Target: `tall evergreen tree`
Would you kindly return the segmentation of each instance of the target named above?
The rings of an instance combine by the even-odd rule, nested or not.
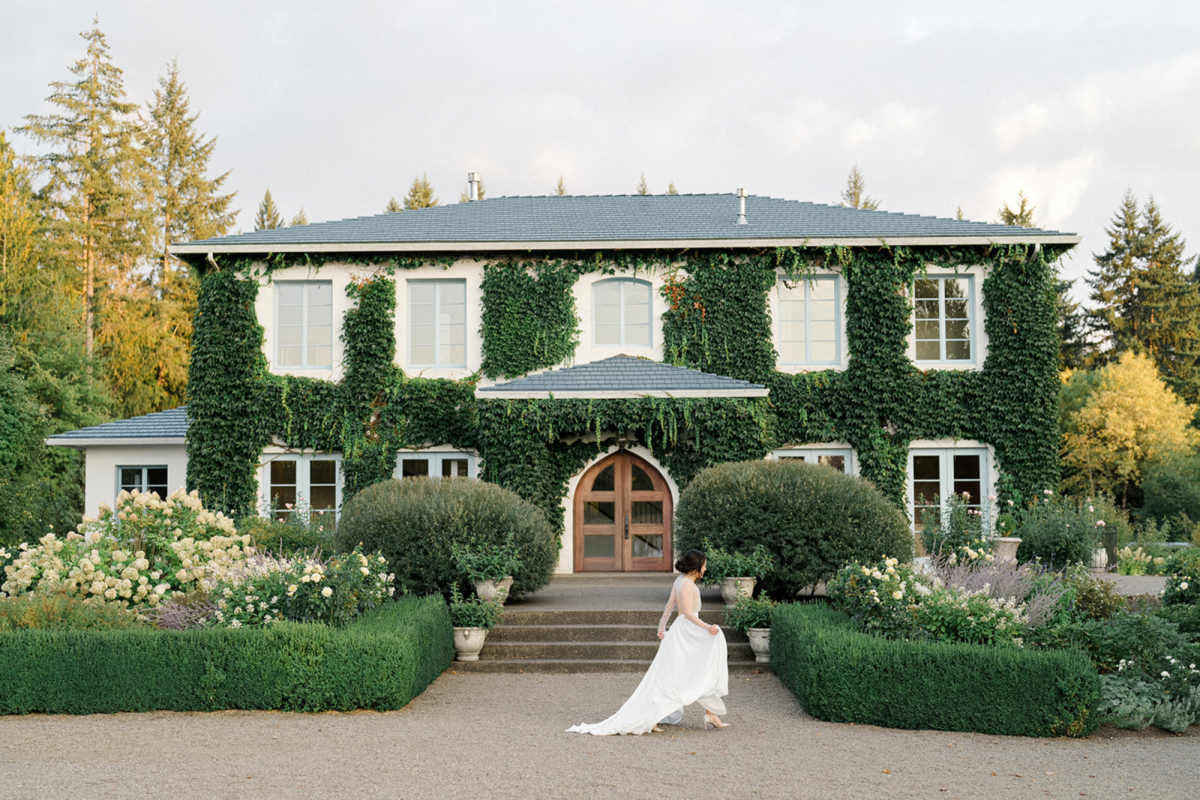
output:
[[[283,219],[272,197],[271,192],[267,189],[256,213],[254,227],[256,231],[281,228],[284,224]]]
[[[47,115],[29,115],[20,130],[48,148],[41,159],[48,181],[43,191],[48,201],[56,239],[63,254],[75,264],[82,295],[86,353],[94,352],[98,287],[131,270],[137,260],[149,252],[152,227],[142,188],[146,185],[146,162],[138,143],[141,133],[135,104],[125,101],[122,71],[112,63],[105,37],[95,21],[93,29],[80,35],[87,43],[86,55],[69,68],[75,80],[53,82],[49,102],[59,110]]]
[[[956,213],[955,218],[958,220],[964,220],[964,213],[961,207],[961,204],[959,204],[956,209]]]
[[[671,195],[678,195],[679,193],[673,181],[672,180],[669,184],[666,194]]]
[[[426,173],[415,179],[404,202],[404,209],[411,210],[439,206],[439,201],[434,195],[434,189],[428,179]]]
[[[563,196],[567,194],[567,190],[565,185],[564,178],[561,174],[557,182],[555,187],[554,192],[557,196]]]
[[[845,207],[858,208],[869,210],[877,210],[880,204],[880,200],[868,197],[865,193],[865,178],[859,166],[855,163],[847,179],[847,184],[841,195],[841,205]]]
[[[309,224],[309,220],[302,206],[289,223],[292,227],[301,226]]]
[[[1093,349],[1087,339],[1086,316],[1079,303],[1071,299],[1070,292],[1074,285],[1074,280],[1055,280],[1058,314],[1058,327],[1060,343],[1060,368],[1074,370],[1088,367],[1094,358]]]
[[[998,212],[998,221],[1002,224],[1030,228],[1035,227],[1033,216],[1035,208],[1024,194],[1023,190],[1019,190],[1018,195],[1019,202],[1016,209],[1011,209],[1005,200]]]
[[[649,195],[650,193],[644,174],[642,173],[637,189],[637,195]]]
[[[1110,360],[1126,352],[1143,353],[1152,357],[1165,382],[1190,404],[1200,398],[1200,292],[1190,276],[1196,258],[1185,256],[1186,242],[1163,219],[1157,203],[1151,197],[1139,214],[1137,200],[1128,190],[1107,232],[1110,238],[1108,251],[1094,257],[1097,266],[1087,277],[1095,307],[1090,316],[1090,326],[1102,340],[1101,358]]]
[[[395,197],[392,197],[385,208],[385,213],[394,213],[403,211],[403,206],[397,201]]]

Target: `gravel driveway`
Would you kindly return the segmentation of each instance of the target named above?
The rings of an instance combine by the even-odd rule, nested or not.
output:
[[[777,798],[822,797],[1112,797],[1195,798],[1200,771],[1200,731],[1194,726],[1187,736],[1114,732],[1087,740],[1042,740],[819,723],[805,714],[772,674],[732,680],[727,731],[700,730],[700,710],[690,709],[682,727],[640,737],[599,738],[562,732],[570,725],[612,714],[641,678],[630,674],[496,675],[446,673],[406,708],[396,712],[305,715],[269,712],[168,713],[0,718],[0,797],[277,797],[530,798],[628,797]]]

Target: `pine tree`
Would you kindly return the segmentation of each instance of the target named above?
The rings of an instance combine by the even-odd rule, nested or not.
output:
[[[956,214],[955,218],[958,220],[964,220],[964,213],[961,207],[961,204],[959,204],[956,210]]]
[[[556,184],[554,191],[557,196],[563,196],[567,194],[567,190],[565,185],[564,178],[561,174]]]
[[[302,206],[291,220],[290,225],[291,227],[302,226],[310,223]]]
[[[149,252],[152,226],[143,187],[147,184],[145,156],[137,145],[141,135],[135,104],[125,101],[122,71],[112,63],[106,41],[95,19],[93,29],[80,35],[87,43],[86,55],[69,68],[76,81],[54,81],[48,101],[60,110],[48,115],[29,115],[20,130],[49,148],[40,160],[49,181],[42,191],[49,200],[55,236],[62,254],[76,264],[83,301],[85,348],[89,356],[94,352],[98,289],[134,267],[136,261]]]
[[[1011,209],[1006,201],[997,212],[1000,224],[1030,228],[1036,227],[1032,217],[1035,209],[1029,202],[1021,189],[1018,193],[1019,202],[1016,209]]]
[[[669,184],[666,194],[671,195],[678,195],[679,193],[674,184],[672,180]]]
[[[486,189],[482,177],[479,182],[477,200],[483,200],[486,196]],[[460,203],[470,202],[469,189],[469,184],[460,192]]]
[[[254,231],[277,229],[284,226],[283,218],[273,200],[270,190],[268,188],[255,216]]]
[[[1087,338],[1086,315],[1081,309],[1080,304],[1071,300],[1070,292],[1074,284],[1073,280],[1055,280],[1055,287],[1058,312],[1058,328],[1060,344],[1060,368],[1074,370],[1089,367],[1093,359],[1093,349]]]
[[[394,213],[403,211],[403,206],[397,201],[395,197],[392,197],[385,208],[385,213]]]
[[[642,173],[637,189],[637,195],[649,195],[650,193],[647,183],[645,179],[644,173]]]
[[[1186,241],[1165,222],[1155,201],[1150,198],[1139,215],[1136,197],[1128,190],[1108,232],[1110,239],[1109,250],[1094,257],[1098,269],[1089,272],[1088,282],[1092,289],[1091,298],[1096,307],[1090,314],[1090,326],[1101,338],[1101,358],[1109,361],[1126,352],[1143,353],[1152,357],[1166,383],[1190,404],[1200,399],[1200,291],[1190,276],[1196,258],[1185,256]]]
[[[869,210],[877,210],[880,204],[880,200],[868,197],[865,193],[865,177],[856,163],[852,168],[847,180],[847,184],[841,195],[841,205],[845,207],[858,208]]]
[[[426,173],[415,179],[404,202],[404,209],[411,210],[439,206],[439,201],[434,196],[434,189],[428,179]]]

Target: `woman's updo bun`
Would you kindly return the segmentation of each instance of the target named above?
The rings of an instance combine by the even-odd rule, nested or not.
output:
[[[707,560],[704,552],[695,549],[685,552],[675,563],[674,567],[676,571],[685,575],[695,572],[700,570]]]

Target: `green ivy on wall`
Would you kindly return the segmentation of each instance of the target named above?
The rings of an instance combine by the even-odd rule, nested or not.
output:
[[[189,483],[216,507],[245,512],[255,505],[254,472],[264,445],[343,452],[344,497],[393,474],[398,450],[442,443],[479,452],[485,477],[540,504],[557,526],[569,479],[616,438],[648,447],[682,487],[701,468],[724,461],[762,458],[774,446],[844,440],[856,449],[861,472],[903,507],[909,443],[917,439],[975,439],[993,445],[1007,484],[1027,496],[1057,483],[1057,346],[1053,281],[1061,249],[1009,246],[949,248],[782,248],[775,250],[671,253],[654,251],[490,262],[484,265],[482,330],[485,375],[513,377],[570,360],[579,334],[572,286],[583,273],[629,270],[664,274],[663,349],[670,363],[761,383],[770,388],[770,399],[475,400],[475,382],[409,378],[394,363],[395,270],[454,262],[451,257],[270,257],[264,261],[231,260],[203,272],[193,355],[188,445]],[[345,378],[339,383],[269,374],[262,352],[263,333],[253,313],[259,278],[294,263],[317,269],[328,260],[371,265],[375,270],[348,289],[356,304],[343,321]],[[913,280],[930,269],[951,270],[984,265],[982,296],[990,351],[982,370],[918,370],[907,357]],[[845,279],[847,369],[790,374],[777,371],[767,296],[782,274],[799,281],[818,271],[837,271]]]

